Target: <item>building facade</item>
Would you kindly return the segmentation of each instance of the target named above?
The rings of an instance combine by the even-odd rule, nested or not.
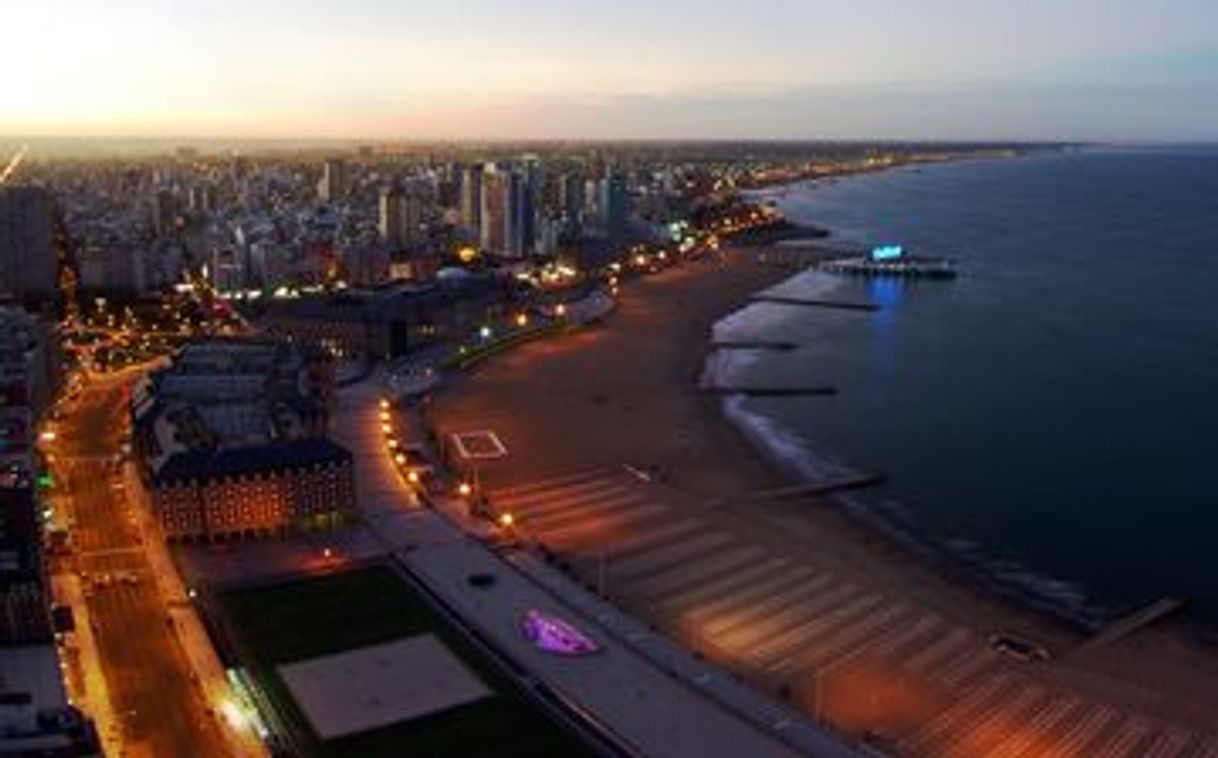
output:
[[[6,294],[23,303],[39,303],[56,300],[58,291],[58,270],[54,240],[54,214],[52,197],[44,188],[32,186],[0,186],[0,294]]]

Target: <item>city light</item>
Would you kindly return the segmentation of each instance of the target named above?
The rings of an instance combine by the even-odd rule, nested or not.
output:
[[[523,313],[518,313],[515,319],[515,322],[518,327],[523,327],[527,326],[529,320],[527,314]]]
[[[555,312],[556,316],[561,317],[565,317],[567,310],[566,305],[559,303],[555,308]]]
[[[479,332],[479,336],[483,339],[488,339],[492,337],[493,333],[492,329],[489,325],[485,325],[480,328]]]
[[[394,458],[395,462],[399,465],[406,465],[407,459],[405,455],[401,453],[397,453]]]
[[[418,484],[420,480],[420,477],[417,471],[412,470],[407,473],[407,480],[412,484]]]
[[[469,497],[472,493],[472,486],[467,482],[461,482],[458,487],[458,494],[463,497]]]
[[[57,433],[51,430],[44,430],[39,436],[40,441],[47,443],[54,442],[57,438]]]
[[[381,398],[379,402],[380,409],[387,410],[390,408],[391,404],[388,398]]]
[[[508,528],[514,525],[514,518],[513,514],[509,513],[502,513],[499,518],[499,523],[501,527]]]

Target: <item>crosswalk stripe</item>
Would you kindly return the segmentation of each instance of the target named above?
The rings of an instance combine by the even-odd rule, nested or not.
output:
[[[602,466],[574,472],[543,478],[513,486],[494,489],[489,493],[491,498],[506,497],[543,490],[557,486],[561,486],[572,482],[590,479],[596,477],[602,478],[615,473],[612,469]]]
[[[1179,729],[1168,727],[1155,738],[1146,748],[1143,753],[1143,758],[1177,758],[1188,748],[1193,741],[1194,735]]]
[[[657,600],[654,607],[657,613],[664,615],[680,612],[692,606],[717,598],[728,596],[742,588],[747,588],[759,581],[776,579],[790,571],[790,562],[783,558],[770,558],[700,585],[687,587],[668,593],[663,599]]]
[[[898,664],[904,670],[910,673],[922,673],[928,670],[940,661],[952,656],[958,652],[958,648],[974,637],[968,630],[958,627],[935,641],[929,646],[918,651]]]
[[[638,597],[650,597],[667,595],[691,584],[704,584],[708,580],[757,562],[758,557],[765,553],[764,549],[753,543],[728,550],[701,562],[675,568],[651,578],[636,583],[631,590],[632,594]]]
[[[600,501],[571,504],[560,510],[551,510],[545,513],[537,514],[527,511],[520,514],[519,522],[532,528],[542,530],[553,528],[574,520],[599,517],[603,515],[623,508],[649,502],[631,494],[620,498]]]
[[[625,489],[621,492],[612,492],[603,497],[592,498],[574,497],[558,499],[543,502],[535,501],[529,501],[514,505],[495,500],[494,504],[498,510],[508,510],[525,515],[539,518],[554,513],[575,510],[582,510],[604,501],[627,496],[633,499],[643,499],[641,493]]]
[[[1130,715],[1125,724],[1115,732],[1110,735],[1107,740],[1087,748],[1088,755],[1105,758],[1122,758],[1127,755],[1145,739],[1151,731],[1149,725],[1141,719]]]
[[[1213,734],[1203,738],[1195,753],[1191,758],[1218,758],[1218,734]]]
[[[975,651],[969,650],[964,651],[955,659],[944,666],[936,678],[951,687],[961,686],[969,680],[996,665],[999,661],[998,655],[987,648],[983,648]]]
[[[782,628],[788,620],[798,618],[808,613],[808,604],[817,602],[816,598],[822,589],[837,593],[833,599],[854,592],[853,585],[838,585],[836,590],[826,587],[837,580],[831,574],[814,575],[808,582],[789,585],[785,592],[775,594],[743,607],[737,607],[734,612],[725,614],[706,624],[707,631],[717,635],[739,627],[754,627],[764,625],[770,628]],[[825,598],[825,604],[831,601]]]
[[[872,659],[883,659],[905,645],[935,630],[942,625],[942,619],[936,614],[922,611],[916,623],[909,625],[904,625],[890,629],[883,634],[876,635],[870,643],[862,645],[845,653],[841,656],[825,662],[825,665],[836,669],[846,665],[850,659],[866,657]]]
[[[650,503],[616,511],[612,513],[598,516],[589,515],[585,518],[563,525],[558,526],[542,531],[540,535],[544,542],[562,545],[570,542],[571,538],[582,534],[597,535],[608,529],[616,529],[626,524],[652,518],[668,511],[668,506],[658,503]],[[586,549],[579,552],[596,553],[596,549]],[[606,556],[611,556],[612,552],[606,552]],[[525,530],[529,530],[526,522]]]
[[[612,572],[616,578],[626,579],[660,569],[661,567],[692,558],[731,541],[733,537],[723,532],[709,532],[686,540],[669,544],[638,556],[613,562]]]
[[[882,601],[882,597],[874,594],[857,594],[858,589],[852,585],[847,585],[851,596],[841,604],[836,604],[826,609],[823,603],[818,609],[810,610],[805,608],[803,612],[793,617],[788,617],[782,625],[755,631],[770,632],[760,635],[751,629],[738,636],[743,647],[751,647],[750,655],[756,657],[790,648],[843,620],[868,611]],[[770,629],[783,630],[775,635]],[[754,646],[762,636],[765,640]]]
[[[1080,749],[1095,738],[1101,731],[1110,725],[1117,716],[1113,709],[1101,704],[1093,704],[1083,716],[1073,723],[1073,727],[1052,745],[1052,749],[1046,752],[1051,755],[1067,756],[1071,757],[1081,755]]]
[[[826,666],[836,656],[866,646],[869,638],[873,639],[877,631],[889,627],[895,622],[908,615],[911,609],[903,603],[896,602],[849,622],[822,639],[809,641],[811,644],[790,650],[789,657],[794,669],[814,668],[819,670]]]
[[[978,755],[989,755],[989,746],[984,744],[988,739],[992,740],[996,733],[1006,733],[1024,717],[1026,711],[1031,710],[1038,702],[1042,703],[1048,691],[1043,686],[1033,685],[1022,689],[1014,698],[998,703],[978,720],[971,720],[962,725],[959,735],[950,741],[946,751],[939,754],[944,758],[973,758]],[[995,725],[1006,725],[996,730]]]
[[[498,506],[516,509],[540,509],[552,503],[586,500],[593,500],[624,492],[639,492],[640,486],[619,480],[607,480],[599,479],[570,486],[556,488],[528,495],[506,497],[490,495],[490,500]]]
[[[940,713],[902,743],[913,753],[919,748],[937,740],[940,735],[949,731],[958,723],[973,717],[974,713],[981,710],[1019,685],[1008,675],[1000,675],[989,680],[975,692],[968,697],[960,699]]]
[[[695,533],[704,533],[707,529],[706,523],[700,519],[690,518],[660,524],[651,529],[643,530],[615,539],[612,545],[606,545],[608,556],[615,559],[621,559],[647,552],[659,544],[683,538]]]
[[[989,758],[1016,758],[1025,752],[1033,748],[1043,735],[1079,708],[1081,701],[1077,698],[1070,696],[1061,696],[1051,701],[1048,706],[1040,710],[1026,725],[1022,726],[1004,741],[995,746]]]
[[[793,585],[797,586],[805,578],[812,575],[812,570],[806,566],[796,566],[788,572],[772,574],[759,581],[716,595],[712,599],[687,607],[682,619],[687,622],[698,622],[706,618],[713,619],[716,615],[741,610],[776,594],[788,596]]]

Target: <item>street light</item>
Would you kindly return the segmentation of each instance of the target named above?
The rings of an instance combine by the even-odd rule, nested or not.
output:
[[[472,493],[472,486],[467,482],[464,481],[459,484],[458,489],[458,493],[463,497],[469,497]]]
[[[510,528],[514,525],[514,518],[513,514],[509,512],[505,512],[499,516],[499,525],[505,529]]]

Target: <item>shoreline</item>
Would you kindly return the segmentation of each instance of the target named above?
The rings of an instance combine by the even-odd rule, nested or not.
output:
[[[732,249],[724,260],[694,262],[634,281],[624,288],[620,307],[604,322],[558,339],[527,344],[480,365],[434,398],[432,416],[439,435],[491,428],[510,450],[505,460],[480,466],[477,476],[495,506],[499,493],[535,489],[546,502],[517,504],[521,531],[540,541],[593,587],[606,584],[615,603],[676,639],[752,679],[755,684],[808,709],[822,696],[812,675],[755,676],[744,661],[749,650],[709,639],[704,629],[723,625],[712,615],[726,600],[661,599],[633,585],[675,584],[677,579],[617,577],[617,553],[638,554],[630,545],[695,519],[735,543],[799,564],[806,561],[871,597],[883,595],[900,608],[917,607],[920,617],[948,622],[954,639],[966,639],[972,656],[988,650],[984,634],[1001,630],[1034,639],[1066,655],[1085,639],[1078,630],[945,573],[851,518],[823,497],[793,498],[754,504],[749,493],[788,487],[791,482],[721,411],[721,397],[698,391],[697,381],[711,348],[711,326],[750,302],[754,294],[803,270],[791,260],[758,249]],[[1157,627],[1083,659],[1070,655],[1036,675],[1162,718],[1214,724],[1218,718],[1218,660]],[[544,491],[545,482],[593,476],[593,470],[621,476],[626,466],[648,473],[665,512],[646,527],[623,526],[615,513],[576,513],[596,505],[591,497],[567,500]],[[825,705],[833,724],[849,735],[869,732],[912,699],[928,713],[966,691],[901,679],[899,685],[915,692],[882,693],[871,711],[839,694]],[[862,675],[849,666],[834,678]],[[698,567],[686,565],[676,574],[691,576]],[[1152,695],[1166,691],[1174,695],[1159,703]],[[882,724],[896,733],[911,727]],[[671,551],[694,548],[674,542]],[[699,595],[693,585],[685,597]]]
[[[1081,582],[1056,577],[1034,566],[994,557],[982,544],[925,529],[908,510],[908,502],[890,492],[885,499],[868,499],[867,492],[827,496],[839,511],[864,528],[872,530],[951,581],[965,584],[974,590],[1084,633],[1095,633],[1116,620],[1143,607],[1146,601],[1098,602]],[[787,220],[793,230],[814,230],[812,236],[784,235],[757,247],[782,252],[792,249],[820,254],[832,254],[840,232],[816,219]],[[1192,616],[1186,602],[1184,609],[1157,623],[1204,649],[1218,654],[1218,620],[1210,621]],[[988,160],[1008,160],[1047,153],[1063,154],[1071,151],[1058,147],[999,154],[962,154],[935,161],[906,163],[878,169],[823,177],[835,181],[896,170]],[[814,440],[804,438],[780,420],[752,412],[781,433],[801,443],[811,465],[844,466],[833,451],[818,446]],[[789,191],[815,191],[818,177],[751,189],[744,194],[755,202],[785,196]],[[787,474],[799,478],[800,474],[768,440],[757,441],[757,452]],[[806,268],[766,288],[777,289],[806,272]],[[732,425],[740,428],[741,420],[732,418],[725,405],[723,414]],[[764,328],[744,339],[767,340]],[[738,314],[743,308],[725,312],[720,322]],[[712,345],[707,351],[708,360],[715,351]],[[740,429],[740,433],[749,438],[751,431]]]

